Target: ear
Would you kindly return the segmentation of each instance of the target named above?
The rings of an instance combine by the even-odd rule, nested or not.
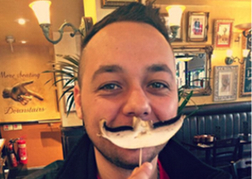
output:
[[[75,105],[77,116],[81,119],[83,119],[83,116],[81,106],[81,91],[78,85],[75,85],[74,90],[74,95]]]

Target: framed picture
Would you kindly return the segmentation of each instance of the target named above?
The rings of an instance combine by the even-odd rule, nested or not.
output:
[[[65,113],[67,113],[71,102],[71,99],[74,97],[69,95],[74,94],[72,93],[74,92],[70,91],[66,93],[65,92],[64,99],[64,105]],[[72,112],[76,111],[74,103],[72,106],[71,104],[70,112]]]
[[[101,6],[102,8],[111,7],[117,7],[128,4],[128,3],[135,2],[141,2],[141,0],[101,0]]]
[[[207,41],[208,25],[209,12],[188,12],[188,30],[187,41],[190,42],[202,42]]]
[[[213,101],[217,102],[218,101],[231,101],[236,99],[237,97],[237,86],[238,70],[238,66],[215,66],[214,77],[214,90]]]
[[[252,78],[251,71],[251,55],[248,55],[248,56],[244,58],[244,63],[241,68],[241,83],[242,81],[241,85],[240,96],[242,97],[247,96],[251,96],[252,92],[251,94],[251,87],[252,89],[251,82],[251,76]]]
[[[174,42],[182,42],[182,21],[183,17],[182,16],[180,28],[178,29],[177,34],[175,38]],[[170,36],[170,32],[171,34],[169,27],[168,23],[169,25],[169,20],[168,13],[161,13],[161,15],[164,19],[165,21],[165,25],[168,31],[169,36]]]
[[[230,48],[232,35],[233,25],[233,20],[216,20],[214,24],[214,44],[215,48]]]

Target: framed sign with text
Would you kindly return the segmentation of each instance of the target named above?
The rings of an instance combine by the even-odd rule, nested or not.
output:
[[[53,67],[48,66],[48,61],[51,57],[51,54],[48,53],[47,47],[42,48],[32,47],[17,47],[15,50],[15,55],[8,53],[2,53],[2,64],[5,64],[0,67],[0,91],[2,94],[0,97],[0,123],[21,122],[27,122],[55,120],[60,120],[60,115],[58,107],[58,101],[56,91],[56,86],[53,85],[53,81],[46,83],[49,79],[54,79],[53,74],[41,73]],[[6,52],[9,50],[5,50]]]

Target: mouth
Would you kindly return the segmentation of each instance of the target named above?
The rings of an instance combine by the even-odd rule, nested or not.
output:
[[[122,126],[113,128],[106,125],[106,120],[102,119],[100,122],[100,128],[101,134],[98,135],[110,141],[114,144],[120,147],[128,149],[136,149],[155,146],[163,144],[167,142],[181,127],[183,123],[185,116],[184,115],[180,116],[177,116],[174,118],[164,121],[153,123],[149,121],[144,121],[140,118],[134,117],[132,126]]]
[[[181,115],[175,117],[164,121],[161,121],[154,123],[151,122],[149,121],[145,123],[149,123],[150,126],[154,129],[164,126],[167,126],[177,122],[180,119]],[[105,130],[109,131],[110,132],[120,132],[129,130],[134,131],[134,128],[135,124],[132,125],[134,126],[125,126],[113,127],[115,128],[111,127],[110,127],[106,125],[106,121],[104,119],[103,123]],[[135,120],[134,123],[136,123]]]

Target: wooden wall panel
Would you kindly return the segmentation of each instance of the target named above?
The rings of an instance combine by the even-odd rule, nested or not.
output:
[[[60,123],[51,123],[51,125],[47,124],[23,124],[22,126],[22,130],[17,130],[5,131],[3,130],[3,126],[0,126],[1,130],[2,137],[6,139],[6,144],[7,146],[9,140],[13,138],[17,138],[22,137],[26,140],[27,148],[28,163],[27,166],[28,168],[33,167],[39,167],[44,166],[56,160],[63,159],[63,153],[61,140],[61,136]]]

